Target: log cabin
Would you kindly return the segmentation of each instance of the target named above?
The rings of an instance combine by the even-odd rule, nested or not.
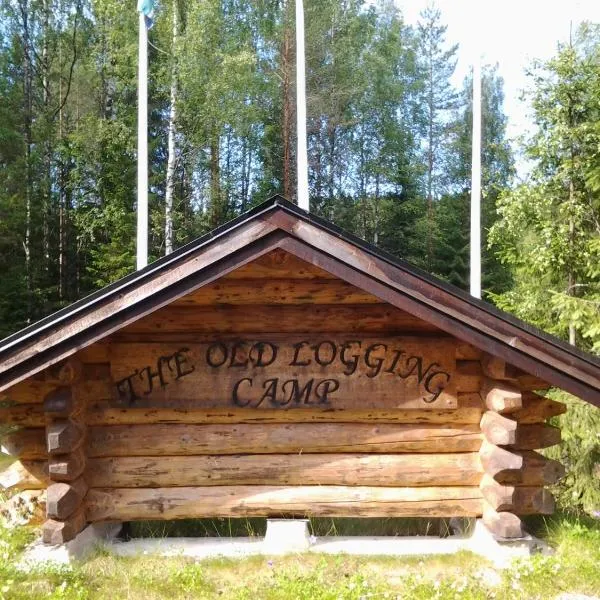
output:
[[[0,485],[17,492],[2,511],[27,506],[26,520],[39,521],[46,544],[62,544],[74,538],[90,522],[252,516],[352,516],[477,517],[498,538],[513,539],[524,535],[521,515],[553,512],[554,500],[546,487],[563,476],[564,467],[536,451],[560,443],[560,431],[546,422],[566,409],[543,394],[553,386],[600,407],[600,361],[381,251],[277,196],[194,242],[0,342],[0,424],[11,425],[1,449],[16,459],[0,477]]]

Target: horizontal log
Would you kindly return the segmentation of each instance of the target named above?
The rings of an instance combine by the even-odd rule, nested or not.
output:
[[[458,360],[456,364],[456,388],[458,392],[469,392],[476,393],[481,390],[482,382],[482,374],[481,365],[479,360]]]
[[[42,403],[38,404],[28,404],[11,406],[11,407],[0,408],[0,424],[13,425],[23,427],[44,427],[46,422],[46,418],[44,413]]]
[[[522,408],[512,413],[510,417],[520,423],[529,424],[543,422],[551,418],[565,413],[567,409],[567,405],[536,394],[532,392],[524,392],[522,395]]]
[[[460,341],[458,341],[457,344],[456,358],[459,360],[480,361],[482,355],[482,351],[468,343]]]
[[[72,481],[81,476],[85,469],[86,461],[86,457],[82,448],[80,448],[69,454],[57,456],[51,456],[48,461],[50,478],[56,481]]]
[[[228,333],[245,334],[258,331],[265,333],[274,332],[315,332],[319,333],[330,332],[346,333],[350,332],[407,333],[440,331],[435,326],[387,304],[378,304],[314,305],[308,310],[302,306],[294,305],[259,305],[231,305],[203,306],[190,307],[170,306],[156,311],[150,315],[124,328],[121,333],[148,333],[153,334],[158,331],[176,333]]]
[[[2,453],[7,454],[14,457],[32,459],[46,458],[47,454],[45,440],[45,430],[42,428],[24,428],[11,432],[2,437],[0,447]]]
[[[275,338],[264,336],[255,339],[204,341],[177,347],[167,344],[111,344],[112,374],[121,395],[121,406],[141,408],[252,408],[262,410],[277,410],[327,408],[353,410],[375,409],[379,410],[402,409],[454,409],[457,405],[454,380],[455,364],[455,345],[452,339],[408,336],[354,337],[348,334],[323,336],[298,334]]]
[[[560,429],[541,423],[525,425],[492,411],[488,411],[483,416],[481,422],[481,430],[487,442],[494,445],[509,446],[514,449],[529,450],[544,448],[560,443],[561,437]]]
[[[43,405],[44,412],[54,418],[66,418],[73,412],[74,406],[74,402],[72,388],[63,386],[53,390],[44,398]]]
[[[507,363],[502,359],[498,357],[487,354],[482,355],[481,361],[482,371],[485,377],[495,380],[510,380],[514,381],[521,372],[519,369]]]
[[[0,473],[0,487],[7,489],[15,488],[22,489],[42,489],[46,487],[49,481],[48,470],[48,463],[43,460],[22,460],[13,463]]]
[[[461,453],[459,454],[421,455],[334,454],[199,456],[140,457],[121,457],[89,459],[86,474],[91,487],[169,487],[247,485],[330,485],[403,487],[479,485],[482,474],[478,453]]]
[[[522,398],[521,391],[509,382],[498,381],[487,379],[483,385],[483,392],[488,409],[502,414],[511,413],[517,411],[522,408]]]
[[[72,452],[81,446],[84,440],[85,434],[85,430],[83,426],[70,420],[57,420],[47,426],[46,430],[47,442],[47,450],[50,455],[58,455]]]
[[[37,525],[43,522],[46,514],[46,490],[37,489],[35,490],[23,490],[19,494],[12,496],[5,502],[0,505],[0,515],[6,522],[9,526],[28,525]]]
[[[403,453],[407,452],[434,453],[469,452],[478,451],[483,438],[477,425],[437,426],[433,425],[351,424],[330,423],[302,424],[175,425],[152,425],[97,427],[89,428],[87,450],[89,457],[114,456],[145,456],[223,454],[334,453],[338,452],[361,453]]]
[[[16,384],[0,393],[0,401],[4,401],[21,404],[41,403],[46,395],[52,391],[56,386],[52,383],[34,378],[30,378]]]
[[[85,527],[87,523],[84,507],[80,507],[79,509],[65,520],[60,520],[48,519],[44,524],[42,528],[42,539],[45,544],[54,545],[63,544],[75,538]]]
[[[541,487],[519,486],[513,486],[500,484],[487,474],[483,476],[480,486],[483,496],[489,505],[496,511],[509,511],[519,515],[536,514],[550,514],[554,512],[555,504],[551,493],[547,490]]]
[[[247,305],[298,304],[379,304],[382,300],[344,281],[337,279],[315,279],[309,280],[287,279],[232,279],[222,278],[212,284],[204,286],[198,290],[176,301],[171,305],[178,306],[211,306],[221,304]]]
[[[526,534],[521,519],[513,513],[507,512],[498,512],[490,506],[486,504],[483,511],[482,519],[483,523],[487,528],[496,538],[505,539],[515,539],[524,537]]]
[[[84,479],[81,477],[70,483],[52,483],[47,490],[47,516],[51,519],[64,520],[71,516],[80,507],[85,496],[88,490],[88,486]]]
[[[504,449],[484,441],[479,453],[483,469],[489,475],[500,483],[513,485],[540,486],[554,484],[564,476],[565,469],[559,462],[545,457],[533,451],[520,451]]]
[[[547,390],[552,387],[549,383],[542,379],[533,375],[523,374],[518,376],[517,380],[517,384],[520,390],[525,391]]]
[[[504,445],[515,444],[517,440],[517,429],[518,425],[517,421],[502,415],[494,411],[488,411],[482,416],[481,423],[481,429],[485,438],[489,443],[497,445]]]
[[[48,366],[43,372],[44,380],[57,386],[71,386],[76,382],[81,380],[82,376],[82,363],[76,358],[70,358]]]
[[[221,279],[267,279],[288,278],[299,279],[326,278],[335,279],[335,276],[326,271],[306,262],[283,250],[278,249],[264,255],[257,259],[229,273]]]
[[[434,410],[420,411],[415,409],[383,411],[372,410],[362,411],[353,411],[329,409],[267,410],[237,409],[233,410],[167,409],[110,408],[96,405],[88,412],[87,421],[90,426],[116,425],[163,424],[215,424],[238,423],[324,423],[347,422],[353,423],[442,424],[478,424],[481,418],[482,410],[477,408],[461,408],[454,410]]]
[[[90,489],[85,500],[88,521],[119,520],[127,521],[151,519],[164,520],[190,518],[265,516],[349,516],[372,517],[417,516],[423,517],[476,516],[482,514],[482,496],[478,487],[393,488],[371,487],[317,486],[286,487],[264,486],[217,486],[213,487],[198,487],[135,489],[118,488],[114,489]]]

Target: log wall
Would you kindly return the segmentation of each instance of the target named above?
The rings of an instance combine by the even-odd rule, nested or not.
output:
[[[565,407],[532,392],[548,385],[315,268],[275,252],[113,334],[110,338],[78,352],[69,362],[14,386],[1,397],[0,422],[16,426],[2,441],[2,451],[17,459],[0,477],[0,485],[34,496],[45,492],[47,520],[42,531],[48,544],[70,540],[89,522],[108,520],[162,519],[225,516],[481,516],[495,535],[514,538],[523,535],[519,515],[551,512],[554,502],[544,487],[562,476],[562,467],[534,451],[560,442],[560,432],[545,423]]]

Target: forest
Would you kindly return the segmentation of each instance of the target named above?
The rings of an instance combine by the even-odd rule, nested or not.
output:
[[[9,334],[135,270],[137,43],[138,16],[134,6],[115,0],[0,0],[0,336]],[[434,5],[424,11],[417,26],[408,26],[391,0],[309,0],[305,1],[310,209],[366,240],[465,290],[468,286],[471,131],[471,78],[457,88],[452,84],[458,50]],[[295,201],[295,83],[294,4],[291,0],[165,0],[159,4],[149,34],[150,262],[278,193]],[[530,64],[527,98],[531,106],[531,126],[516,147],[507,139],[503,84],[496,65],[483,70],[483,172],[482,189],[483,293],[486,300],[590,352],[600,351],[600,26],[583,23],[548,61]],[[600,417],[597,410],[571,400],[572,406],[560,454],[572,468],[563,489],[565,502],[591,510],[600,506]],[[516,179],[515,153],[528,163],[527,179]]]

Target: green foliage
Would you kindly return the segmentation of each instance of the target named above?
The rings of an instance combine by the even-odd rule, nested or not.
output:
[[[537,129],[525,148],[534,165],[530,181],[502,194],[498,201],[499,220],[491,227],[490,241],[502,262],[510,268],[514,282],[510,289],[492,297],[498,306],[586,350],[600,353],[600,190],[592,183],[600,161],[600,131],[597,126],[600,115],[597,99],[600,92],[600,36],[597,29],[585,26],[580,29],[574,44],[560,48],[556,56],[545,64],[539,64],[533,74],[535,86],[531,94]],[[559,487],[559,500],[564,508],[582,508],[591,511],[600,509],[600,481],[598,477],[598,465],[600,461],[600,410],[563,396],[570,409],[560,420],[564,440],[559,449],[551,451],[567,465],[568,474]]]

